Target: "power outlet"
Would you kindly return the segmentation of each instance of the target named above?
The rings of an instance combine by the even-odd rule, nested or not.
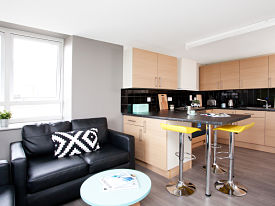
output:
[[[172,97],[168,97],[168,101],[171,102],[172,101]]]
[[[151,97],[147,97],[147,102],[151,102]]]

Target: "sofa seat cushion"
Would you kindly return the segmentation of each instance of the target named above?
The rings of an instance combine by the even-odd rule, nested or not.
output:
[[[9,185],[4,185],[6,186],[1,186],[0,189],[0,205],[3,206],[13,206],[15,205],[15,201],[14,190],[13,186]]]
[[[114,146],[110,144],[107,144],[103,146],[102,145],[101,149],[91,153],[82,154],[81,157],[88,163],[89,167],[89,173],[93,173],[111,168],[125,163],[129,161],[129,153]]]
[[[68,157],[56,159],[52,159],[47,157],[30,159],[29,161],[27,186],[30,193],[34,193],[54,186],[76,179],[84,176],[88,174],[88,165],[83,159],[78,156],[72,156]]]

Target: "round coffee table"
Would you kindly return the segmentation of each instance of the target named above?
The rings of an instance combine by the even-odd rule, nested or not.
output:
[[[113,170],[109,170],[102,172],[96,174],[87,179],[82,185],[80,189],[80,194],[83,201],[88,204],[94,206],[124,206],[133,205],[138,206],[140,201],[146,197],[149,193],[151,189],[151,181],[149,177],[145,174],[136,170],[126,169],[115,169]],[[115,174],[119,173],[124,171],[136,175],[139,184],[139,188],[135,189],[131,189],[108,191],[104,191],[100,180],[103,176]]]

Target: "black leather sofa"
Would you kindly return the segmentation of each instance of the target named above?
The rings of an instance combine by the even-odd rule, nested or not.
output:
[[[135,168],[134,155],[134,137],[130,135],[125,134],[108,129],[106,118],[92,118],[90,119],[80,119],[50,124],[32,125],[27,125],[22,128],[22,142],[17,142],[11,143],[11,171],[14,181],[16,196],[16,205],[41,206],[47,206],[58,205],[80,197],[80,188],[82,183],[90,176],[104,170],[118,168]],[[63,132],[75,130],[87,130],[85,129],[98,128],[98,138],[101,148],[97,151],[76,156],[67,157],[58,159],[53,157],[54,151],[54,146],[51,140],[51,134],[56,131]]]
[[[15,201],[14,188],[11,184],[10,171],[10,167],[8,161],[4,160],[0,160],[0,205],[3,206],[13,206],[15,205]]]

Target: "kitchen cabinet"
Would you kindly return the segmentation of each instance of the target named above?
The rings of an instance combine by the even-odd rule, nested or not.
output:
[[[269,68],[269,79],[268,84],[269,82],[269,88],[274,88],[275,86],[275,55],[271,55],[268,57],[269,63],[268,62]]]
[[[210,90],[219,90],[220,88],[220,64],[211,64],[209,65],[201,66],[200,69],[200,89],[201,91]]]
[[[275,122],[275,112],[266,112],[265,130],[265,145],[268,146],[275,147],[275,126],[274,128]]]
[[[268,56],[263,56],[261,57],[257,57],[245,59],[240,60],[240,87],[241,89],[264,88],[268,88]]]
[[[177,89],[178,79],[178,75],[177,58],[175,57],[165,55],[149,51],[136,48],[129,48],[125,47],[123,54],[123,88],[150,88],[173,89]]]
[[[242,132],[242,133],[236,135],[236,136],[235,140],[238,141],[243,142],[260,145],[264,145],[265,143],[265,111],[260,111],[242,110],[236,110],[236,114],[247,114],[251,115],[251,118],[237,122],[239,123],[236,124],[241,125],[245,125],[250,123],[255,122],[255,125],[251,128]]]
[[[135,159],[142,161],[160,169],[165,170],[167,169],[167,149],[166,141],[167,135],[166,131],[161,129],[160,124],[168,122],[165,120],[161,120],[148,118],[144,118],[131,116],[126,116],[125,114],[124,119],[124,133],[132,135],[135,137]]]
[[[231,61],[227,62],[224,62],[220,63],[220,89],[226,90],[227,89],[239,89],[240,87],[240,72],[239,61]]]
[[[158,78],[158,88],[165,89],[177,89],[178,84],[177,79],[177,58],[161,54],[158,54],[158,64],[157,68]]]
[[[165,170],[167,169],[167,143],[166,145],[167,134],[166,130],[162,130],[160,126],[161,123],[166,123],[167,121],[166,120],[162,120],[150,118],[146,118],[146,120],[145,137],[146,141],[145,142],[145,162],[158,168]]]
[[[135,158],[142,161],[145,161],[145,123],[143,120],[143,118],[138,117],[124,116],[124,133],[133,135],[135,139]]]
[[[132,73],[133,77],[132,81],[133,87],[150,88],[157,88],[158,86],[158,73],[157,75],[158,64],[157,60],[158,58],[158,54],[153,52],[148,51],[134,48],[133,51],[133,56]]]

